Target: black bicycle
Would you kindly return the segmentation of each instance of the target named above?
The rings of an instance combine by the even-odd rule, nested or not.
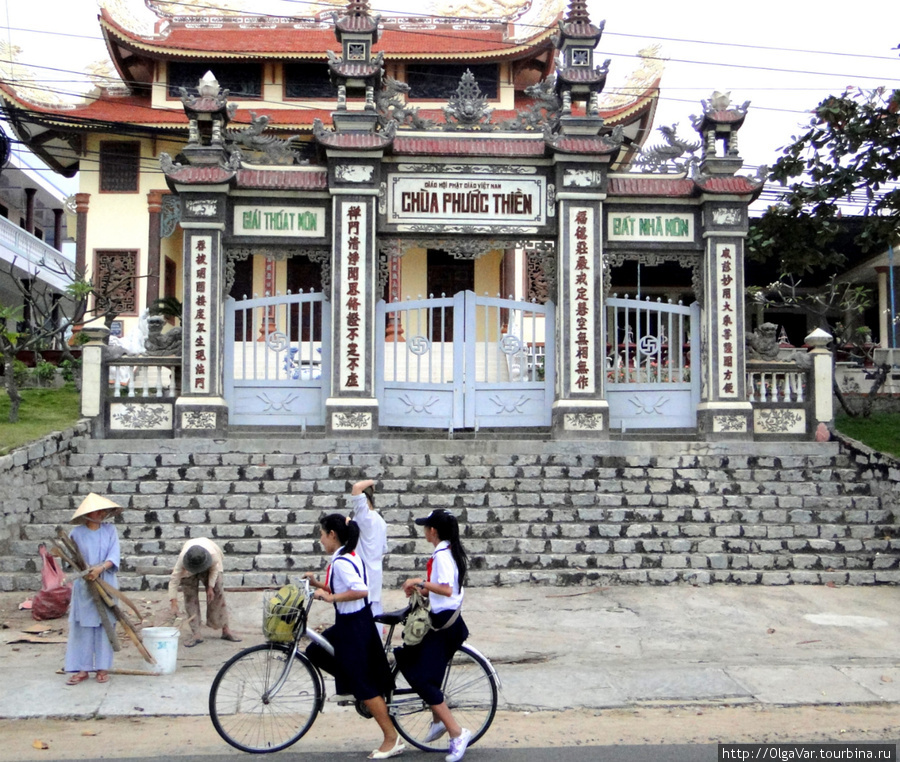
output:
[[[303,580],[304,600],[283,615],[289,623],[290,639],[285,642],[272,641],[245,649],[226,662],[216,675],[210,690],[209,711],[215,729],[224,740],[235,748],[251,753],[266,753],[278,751],[294,744],[311,728],[325,701],[325,682],[322,673],[308,658],[299,645],[304,637],[334,654],[332,646],[323,636],[305,627],[313,600],[307,581]],[[496,713],[500,680],[491,662],[474,647],[464,643],[448,665],[442,687],[446,702],[458,722],[473,731],[469,746],[478,741],[489,728]],[[375,616],[376,621],[388,626],[385,649],[392,668],[395,688],[385,697],[391,719],[399,734],[413,746],[426,751],[447,750],[447,736],[428,743],[424,742],[434,720],[430,708],[409,686],[398,669],[393,654],[392,638],[397,625],[401,624],[408,608]],[[268,595],[264,601],[264,617],[271,622],[271,606]],[[351,702],[362,716],[370,716],[362,702]],[[269,637],[274,637],[271,627],[263,626]]]

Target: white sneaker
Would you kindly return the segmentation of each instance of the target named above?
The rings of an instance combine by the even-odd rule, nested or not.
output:
[[[466,749],[471,738],[471,732],[464,727],[459,737],[450,739],[449,752],[445,758],[445,762],[459,762],[465,754]]]
[[[428,732],[423,740],[423,743],[430,743],[442,737],[447,731],[443,722],[438,721],[432,723]]]
[[[355,696],[352,694],[332,694],[327,700],[328,703],[336,703],[340,704],[351,703],[355,702]]]

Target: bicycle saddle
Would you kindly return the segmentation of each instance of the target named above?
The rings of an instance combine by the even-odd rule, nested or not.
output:
[[[383,612],[380,614],[373,617],[376,622],[388,625],[397,625],[404,619],[410,607],[405,607],[403,608],[389,612]]]

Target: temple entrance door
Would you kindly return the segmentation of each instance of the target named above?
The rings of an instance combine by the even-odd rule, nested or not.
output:
[[[688,306],[657,301],[617,298],[608,298],[607,303],[607,375],[606,392],[610,413],[610,430],[657,429],[695,429],[697,424],[697,409],[700,399],[700,352],[699,339],[700,309],[698,303]]]
[[[476,295],[468,290],[449,297],[389,303],[380,300],[376,309],[376,336],[386,338],[376,342],[376,392],[379,402],[379,425],[388,427],[465,429],[550,426],[554,389],[554,360],[555,312],[553,303],[539,304]]]
[[[449,296],[466,291],[474,291],[475,277],[474,260],[464,260],[456,259],[443,250],[427,250],[427,291],[429,297]],[[434,320],[443,319],[443,336],[446,341],[453,341],[452,307],[448,315],[441,315],[435,313]],[[441,326],[435,324],[432,331],[433,335],[440,335]]]

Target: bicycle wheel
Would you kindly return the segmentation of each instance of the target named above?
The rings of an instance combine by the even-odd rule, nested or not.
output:
[[[236,748],[249,753],[267,753],[286,748],[301,738],[311,726],[321,705],[322,694],[318,675],[305,656],[293,653],[293,644],[261,644],[240,652],[222,666],[212,684],[209,697],[210,716],[216,730],[225,741]],[[285,677],[285,670],[291,658],[290,669]]]
[[[446,702],[457,722],[472,732],[470,746],[479,740],[491,725],[497,709],[498,689],[495,674],[484,658],[464,644],[455,654],[444,677],[443,691]],[[432,724],[432,716],[429,706],[411,689],[395,665],[394,670],[395,688],[387,700],[392,721],[401,736],[415,747],[425,751],[447,750],[449,743],[447,734],[427,744],[424,740]]]

